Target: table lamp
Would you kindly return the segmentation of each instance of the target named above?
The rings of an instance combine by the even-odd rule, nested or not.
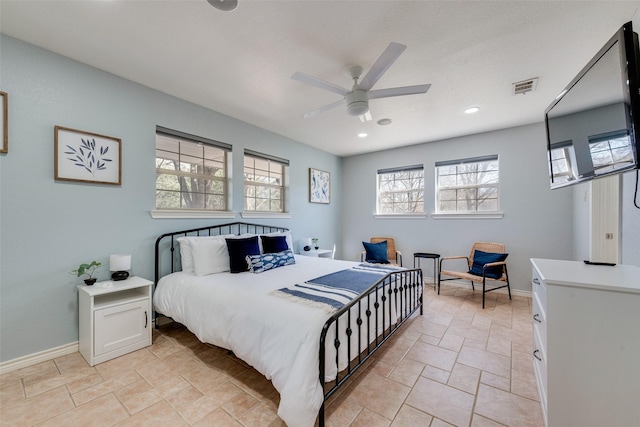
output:
[[[113,271],[111,278],[114,281],[119,281],[127,279],[129,275],[128,271],[131,267],[131,255],[119,254],[110,255],[110,271]]]

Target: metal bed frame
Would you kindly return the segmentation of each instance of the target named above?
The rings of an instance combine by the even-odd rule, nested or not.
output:
[[[421,269],[408,269],[386,275],[355,299],[333,314],[325,323],[321,332],[319,354],[319,381],[324,387],[324,398],[318,414],[318,427],[325,427],[325,406],[328,400],[399,328],[419,310],[423,315],[423,282]],[[284,227],[237,222],[166,233],[157,238],[155,245],[155,285],[162,276],[179,270],[178,265],[179,251],[176,255],[176,238],[183,236],[213,236],[227,234],[263,234],[289,230]],[[334,347],[336,354],[335,360],[336,376],[330,381],[325,381],[326,352],[330,345]],[[170,267],[161,272],[161,260],[170,258]],[[350,360],[346,367],[340,370],[340,360]],[[361,344],[365,338],[369,345],[362,351]],[[154,311],[156,329],[158,326],[158,313]],[[346,357],[343,348],[341,356],[339,348],[346,344]],[[344,334],[347,338],[345,344],[339,340]],[[351,345],[352,337],[357,340],[358,345]],[[328,334],[335,337],[332,341],[327,339]]]

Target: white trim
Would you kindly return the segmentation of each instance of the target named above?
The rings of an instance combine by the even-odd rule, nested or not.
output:
[[[288,219],[292,218],[292,214],[287,212],[283,213],[277,212],[260,212],[248,211],[244,211],[240,213],[242,218],[250,218],[254,219],[256,218],[279,219]]]
[[[193,209],[191,210],[151,210],[150,215],[155,219],[177,219],[200,218],[221,218],[232,219],[236,217],[236,212],[228,211],[222,211],[200,210]]]
[[[421,214],[417,213],[419,214],[374,214],[374,218],[377,219],[425,219],[429,216],[426,214]]]
[[[448,285],[463,288],[467,288],[471,289],[471,285],[469,281],[455,280],[446,280],[446,282],[441,284],[441,286],[446,286]],[[518,296],[532,298],[532,292],[530,291],[522,290],[511,288],[511,292],[512,296]],[[500,289],[496,289],[495,292],[498,293],[508,294],[508,291],[505,287]],[[429,285],[429,286],[433,286],[433,280],[426,280],[425,278],[425,283]],[[478,289],[478,281],[475,284],[477,291]],[[483,284],[479,283],[481,293],[481,288]],[[493,286],[490,283],[489,286]],[[497,282],[491,282],[494,283],[499,283]],[[505,284],[507,283],[503,282]]]
[[[504,215],[504,212],[475,212],[465,213],[458,212],[454,213],[431,213],[432,218],[437,219],[502,219]]]
[[[77,352],[79,351],[79,344],[77,341],[72,343],[46,350],[36,353],[0,363],[0,375],[19,369],[27,367],[59,357]]]

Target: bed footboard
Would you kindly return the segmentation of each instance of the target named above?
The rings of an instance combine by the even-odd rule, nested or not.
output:
[[[423,285],[422,272],[419,268],[389,273],[357,298],[335,313],[325,324],[321,333],[319,355],[319,380],[324,386],[324,399],[319,412],[318,427],[324,427],[326,402],[374,353],[382,345],[418,310],[423,314]],[[327,371],[336,373],[327,379]]]

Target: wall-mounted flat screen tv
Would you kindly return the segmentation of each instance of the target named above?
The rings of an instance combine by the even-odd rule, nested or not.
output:
[[[640,87],[638,77],[638,35],[632,31],[632,23],[628,22],[616,33],[560,94],[546,110],[545,115],[551,188],[558,188],[596,178],[638,168],[638,133],[640,129]]]

